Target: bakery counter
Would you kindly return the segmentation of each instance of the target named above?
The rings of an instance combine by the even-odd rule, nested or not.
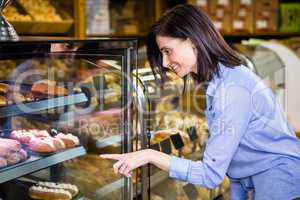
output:
[[[79,146],[74,148],[65,150],[51,155],[43,156],[39,156],[38,154],[34,155],[30,155],[29,159],[23,162],[10,166],[0,169],[0,183],[2,183],[22,176],[51,166],[79,156],[86,154],[86,150],[81,146]]]

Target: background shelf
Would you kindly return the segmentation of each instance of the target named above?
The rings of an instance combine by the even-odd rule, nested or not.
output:
[[[59,107],[64,106],[71,105],[88,101],[87,97],[84,93],[80,93],[78,94],[72,94],[67,96],[57,97],[45,100],[43,100],[27,103],[7,106],[0,108],[0,118],[15,116],[20,115],[26,113],[33,113],[45,110]]]

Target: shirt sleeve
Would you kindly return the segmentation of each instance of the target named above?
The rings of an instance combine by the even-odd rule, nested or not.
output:
[[[243,135],[246,131],[251,117],[251,94],[249,90],[240,86],[231,84],[227,86],[221,86],[217,90],[212,102],[208,109],[207,117],[211,118],[209,125],[210,136],[208,140],[204,154],[203,161],[193,161],[173,156],[171,159],[169,175],[176,179],[209,188],[213,188],[220,184],[224,178],[230,163]]]

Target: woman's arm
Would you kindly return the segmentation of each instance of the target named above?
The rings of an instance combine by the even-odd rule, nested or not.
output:
[[[142,150],[134,152],[122,154],[104,154],[100,155],[101,158],[117,160],[117,162],[113,165],[114,171],[115,173],[119,173],[128,177],[132,176],[131,175],[131,171],[143,165],[150,163],[154,165],[163,170],[168,172],[170,168],[170,164],[171,156],[168,155],[164,153],[150,149],[144,149],[146,150]]]

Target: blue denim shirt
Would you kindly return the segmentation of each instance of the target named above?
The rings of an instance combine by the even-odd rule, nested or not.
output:
[[[219,63],[220,73],[213,78],[210,82],[206,91],[206,97],[207,105],[206,116],[210,134],[202,161],[193,161],[172,156],[171,161],[169,175],[175,179],[188,182],[212,189],[222,182],[226,174],[232,178],[241,179],[263,171],[281,163],[283,158],[290,157],[300,159],[300,143],[291,127],[289,125],[281,107],[270,89],[264,83],[260,78],[244,66],[240,66],[233,68],[228,68]]]

